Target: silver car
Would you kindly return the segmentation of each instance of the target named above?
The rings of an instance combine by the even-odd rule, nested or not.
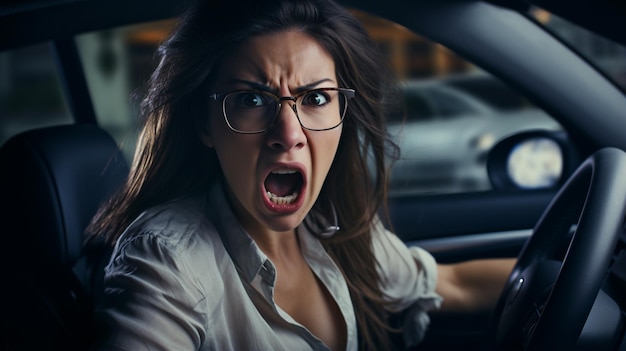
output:
[[[515,93],[500,87],[496,79],[486,75],[477,78],[471,75],[445,80],[415,80],[405,82],[401,87],[404,100],[404,118],[392,117],[392,121],[388,130],[400,147],[401,153],[400,159],[394,164],[392,171],[391,191],[395,193],[409,193],[473,191],[486,190],[490,188],[485,166],[486,153],[496,142],[509,135],[522,130],[534,129],[555,130],[561,129],[560,125],[543,111],[513,95]],[[499,90],[502,97],[498,106],[479,97],[479,89],[472,89],[473,82],[480,83],[483,88],[488,84]],[[521,101],[517,105],[510,102]],[[462,80],[469,84],[461,85]],[[458,88],[458,84],[466,89]]]

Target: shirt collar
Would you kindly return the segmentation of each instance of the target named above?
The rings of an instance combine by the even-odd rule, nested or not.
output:
[[[221,237],[222,241],[242,276],[247,282],[251,283],[268,260],[266,256],[259,248],[251,237],[247,233],[240,223],[233,212],[223,189],[222,183],[218,182],[211,189],[209,195],[209,201],[210,205],[209,214]]]

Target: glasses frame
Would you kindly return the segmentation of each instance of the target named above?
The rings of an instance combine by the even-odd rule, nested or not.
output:
[[[289,105],[296,115],[296,116],[301,127],[307,130],[316,131],[325,131],[334,129],[343,123],[348,105],[348,101],[355,96],[355,90],[349,88],[325,87],[306,90],[292,96],[285,96],[281,97],[269,91],[250,89],[243,89],[222,93],[214,93],[209,95],[209,98],[213,101],[217,102],[221,101],[222,109],[222,114],[227,125],[232,131],[241,134],[259,134],[267,131],[273,128],[280,113],[283,101],[293,101],[293,105]],[[267,128],[256,131],[242,131],[235,128],[231,125],[226,114],[226,108],[225,104],[226,98],[230,95],[242,92],[259,93],[271,97],[276,101],[277,105],[275,116]],[[309,128],[303,125],[297,110],[297,99],[309,93],[317,91],[336,91],[344,95],[346,99],[341,116],[340,121],[332,127],[319,129],[315,128]]]

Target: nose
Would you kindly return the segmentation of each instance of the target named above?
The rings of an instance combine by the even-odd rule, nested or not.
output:
[[[307,142],[307,137],[299,121],[296,111],[295,102],[289,101],[283,101],[273,126],[268,133],[267,142],[271,149],[282,151],[288,151],[295,148],[302,148]]]

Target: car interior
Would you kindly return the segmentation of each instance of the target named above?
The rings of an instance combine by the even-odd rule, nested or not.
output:
[[[490,191],[427,194],[400,192],[389,198],[390,226],[406,244],[424,247],[443,263],[482,258],[517,257],[519,261],[495,310],[480,315],[435,313],[424,343],[415,350],[626,350],[624,314],[626,310],[626,132],[626,97],[624,88],[610,80],[568,43],[545,30],[526,14],[531,6],[541,7],[625,46],[626,38],[624,6],[613,1],[504,0],[374,1],[343,0],[344,6],[390,20],[453,51],[512,87],[557,120],[564,130],[528,130],[495,141],[484,157],[484,171],[490,182]],[[85,33],[139,23],[176,18],[187,2],[159,0],[30,1],[0,4],[0,34],[0,53],[44,42],[51,47],[71,121],[10,133],[0,147],[0,188],[4,204],[0,213],[5,251],[1,256],[5,279],[3,286],[0,350],[87,349],[92,331],[91,318],[107,260],[108,247],[83,250],[84,230],[101,203],[123,183],[130,166],[123,145],[100,122],[76,36]],[[546,185],[526,187],[510,170],[511,160],[526,142],[533,150],[547,142],[559,153],[558,169],[549,171]],[[554,159],[545,159],[544,168],[556,165]],[[7,119],[0,107],[0,126]]]
[[[110,135],[95,125],[79,124],[44,128],[23,133],[13,138],[2,147],[0,154],[2,193],[7,205],[2,216],[6,232],[6,245],[15,249],[6,251],[2,258],[11,286],[4,296],[8,303],[3,305],[3,333],[17,337],[8,347],[31,349],[55,345],[72,349],[84,348],[89,339],[89,323],[99,281],[103,274],[104,252],[83,252],[83,232],[99,206],[123,181],[128,171],[128,166],[119,149]],[[28,255],[16,248],[28,248]],[[29,337],[35,330],[38,338]]]

